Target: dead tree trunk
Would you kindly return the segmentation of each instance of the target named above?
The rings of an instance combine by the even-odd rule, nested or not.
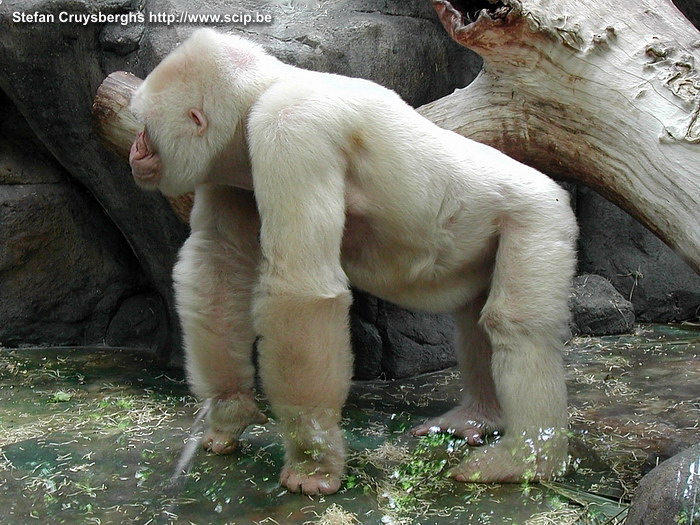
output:
[[[423,115],[445,128],[493,146],[547,173],[583,182],[627,210],[675,250],[700,274],[700,74],[700,34],[669,0],[543,0],[463,1],[431,0],[444,26],[454,39],[484,57],[484,70],[471,85],[419,109]],[[478,5],[485,9],[468,13],[466,5]]]

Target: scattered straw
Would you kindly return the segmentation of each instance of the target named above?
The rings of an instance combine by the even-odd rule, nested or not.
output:
[[[305,525],[309,524],[320,525],[358,525],[362,523],[357,517],[356,515],[343,509],[340,505],[333,503],[328,507],[318,519],[317,521],[311,522],[306,522]]]
[[[557,509],[552,511],[549,511],[535,514],[526,521],[524,525],[574,525],[580,523],[582,518],[584,518],[585,510],[578,507],[564,505]]]

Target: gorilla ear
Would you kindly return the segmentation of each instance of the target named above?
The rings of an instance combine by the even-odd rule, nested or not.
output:
[[[205,134],[208,123],[206,117],[203,112],[195,108],[191,108],[188,113],[190,119],[196,124],[197,128],[197,133],[200,137]]]

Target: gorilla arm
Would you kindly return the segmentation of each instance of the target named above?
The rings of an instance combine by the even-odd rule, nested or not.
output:
[[[285,465],[280,482],[291,491],[309,494],[332,493],[338,491],[344,464],[344,441],[339,425],[342,408],[349,390],[352,368],[349,328],[349,308],[351,300],[347,279],[340,265],[340,251],[345,219],[345,159],[331,142],[334,133],[327,122],[316,122],[313,111],[301,104],[293,105],[290,100],[282,111],[268,100],[278,94],[284,100],[288,95],[287,88],[283,85],[270,90],[252,113],[249,127],[251,162],[255,176],[255,194],[262,221],[260,237],[263,257],[258,294],[254,307],[255,329],[262,337],[259,347],[259,364],[264,387],[273,409],[281,423],[286,447]]]

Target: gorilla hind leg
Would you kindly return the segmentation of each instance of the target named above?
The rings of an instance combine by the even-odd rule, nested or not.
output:
[[[411,430],[415,436],[423,436],[433,432],[446,432],[466,439],[470,445],[483,445],[483,437],[492,432],[501,429],[501,414],[491,370],[492,354],[491,343],[485,331],[478,321],[486,298],[480,297],[455,312],[456,330],[456,350],[463,386],[463,398],[458,406],[437,417],[432,418]]]
[[[490,340],[492,349],[491,368],[495,390],[501,410],[504,435],[497,443],[471,451],[467,458],[450,472],[454,478],[461,481],[498,482],[515,482],[550,479],[566,470],[567,460],[567,397],[563,366],[561,333],[568,319],[568,297],[575,260],[574,252],[575,224],[572,216],[562,215],[559,221],[538,222],[537,217],[525,224],[507,220],[501,226],[499,243],[490,292],[481,314],[480,324]]]

